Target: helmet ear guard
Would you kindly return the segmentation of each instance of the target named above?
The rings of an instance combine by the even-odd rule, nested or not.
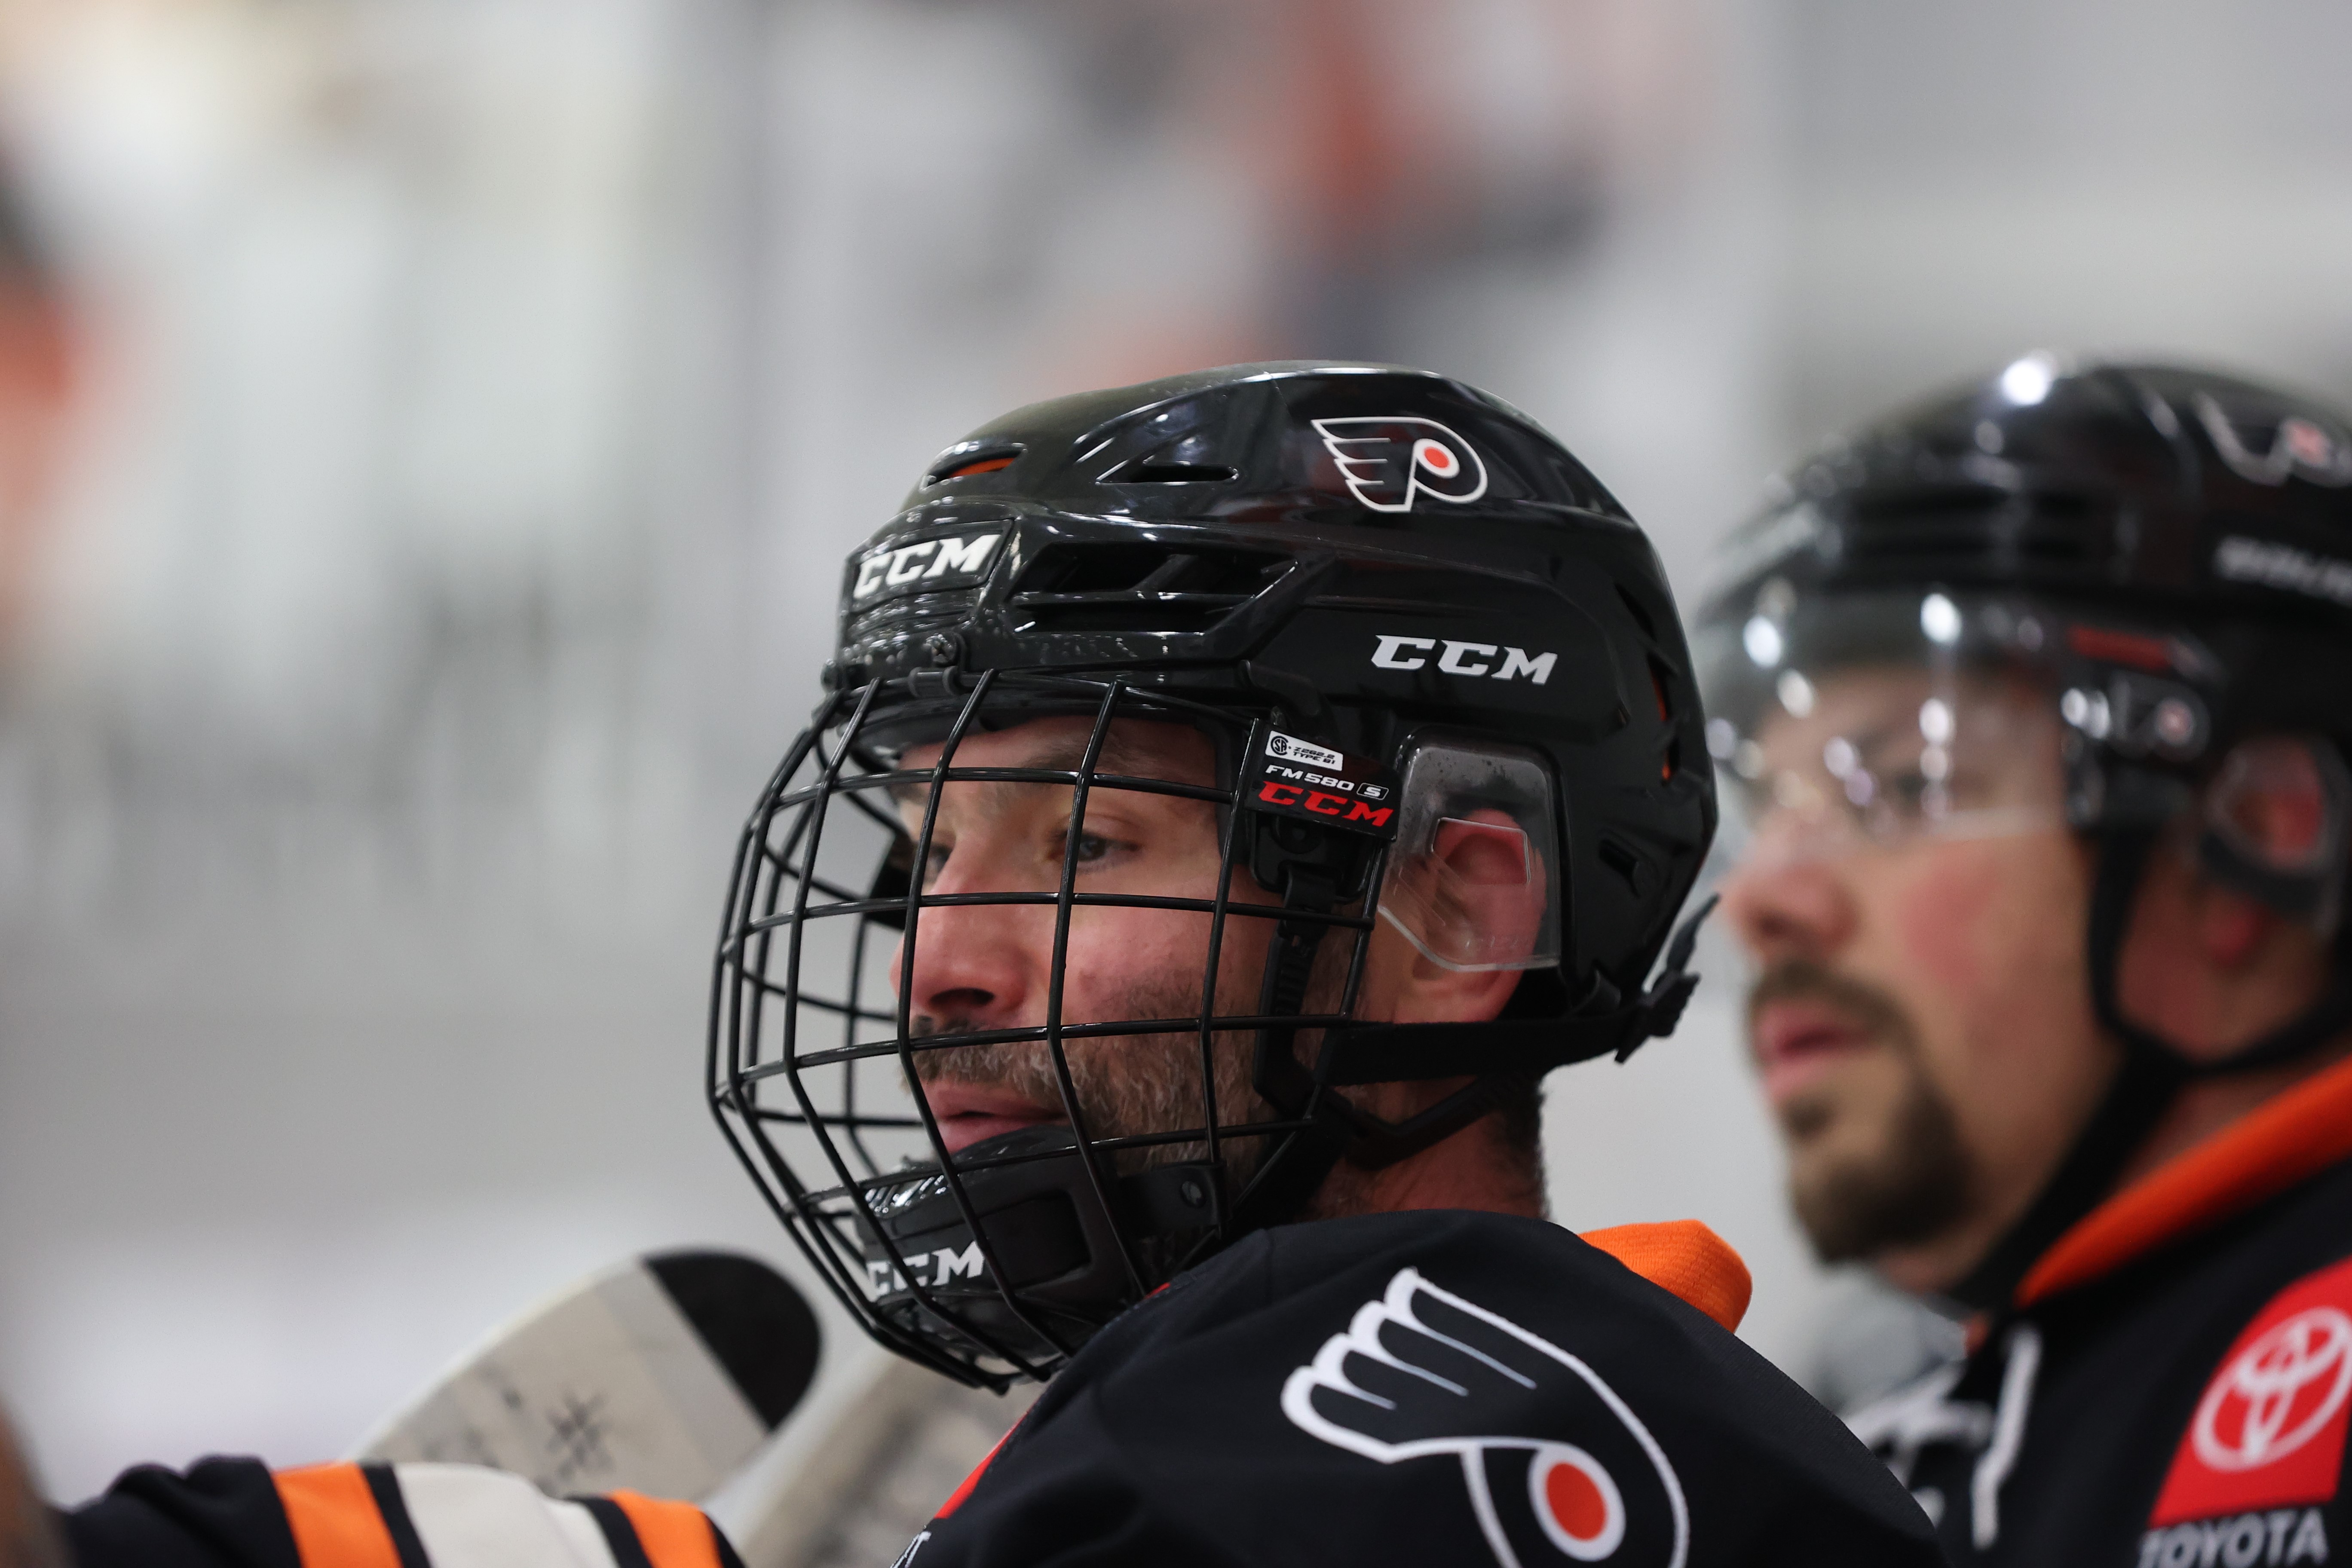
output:
[[[1371,897],[1381,923],[1401,932],[1419,955],[1448,976],[1558,967],[1559,919],[1555,794],[1543,761],[1529,749],[1424,736],[1408,743],[1401,777],[1276,731],[1267,737],[1244,796],[1253,875],[1290,910],[1321,916]],[[1445,1028],[1455,1051],[1433,1050],[1412,1069],[1375,1079],[1345,1076],[1347,1026],[1325,1026],[1311,1065],[1301,1058],[1297,1026],[1270,1025],[1257,1033],[1252,1081],[1269,1104],[1311,1127],[1258,1173],[1239,1205],[1254,1224],[1275,1223],[1302,1208],[1339,1158],[1375,1168],[1409,1157],[1475,1121],[1491,1110],[1498,1085],[1482,1080],[1402,1122],[1388,1121],[1332,1090],[1344,1085],[1464,1076],[1458,1051],[1466,1032],[1493,1027],[1473,1016]],[[1287,918],[1276,923],[1268,952],[1259,1011],[1271,1018],[1307,1013],[1327,924]],[[1340,992],[1349,1011],[1359,1004],[1364,962],[1378,930],[1353,952]]]
[[[1580,998],[1561,984],[1564,865],[1559,853],[1560,805],[1549,767],[1535,750],[1436,731],[1406,744],[1392,831],[1372,883],[1376,916],[1435,972],[1435,985],[1461,991],[1463,977],[1516,974],[1482,1016],[1428,1022],[1370,1020],[1325,1026],[1311,1065],[1294,1048],[1295,1028],[1263,1029],[1254,1066],[1257,1089],[1283,1113],[1323,1121],[1321,1173],[1336,1157],[1373,1168],[1408,1158],[1485,1116],[1507,1079],[1613,1052],[1621,1061],[1649,1038],[1670,1033],[1696,979],[1685,972],[1698,923],[1714,905],[1711,900],[1675,934],[1659,985],[1631,1003],[1598,971]],[[1263,886],[1286,888],[1285,904],[1322,913],[1363,893],[1364,881],[1273,880],[1276,867],[1264,848],[1304,831],[1321,837],[1326,855],[1346,853],[1339,827],[1260,812],[1252,866]],[[1261,1010],[1272,1016],[1303,1011],[1324,925],[1283,921],[1274,941]],[[1454,1078],[1478,1080],[1402,1122],[1387,1121],[1330,1089]],[[1299,886],[1316,889],[1317,903],[1293,905]],[[1354,1000],[1360,975],[1350,973],[1345,994]],[[1296,876],[1297,860],[1284,859],[1279,875]]]
[[[2103,823],[2097,829],[2099,853],[2086,953],[2094,1003],[2102,1025],[2127,1045],[2127,1062],[2176,1082],[2238,1075],[2298,1058],[2326,1044],[2352,1021],[2352,931],[2339,918],[2352,832],[2352,777],[2334,743],[2321,735],[2252,735],[2232,746],[2201,790],[2177,777],[2131,779],[2141,768],[2116,770],[2149,810]],[[2326,990],[2300,1016],[2216,1060],[2195,1060],[2124,1011],[2117,983],[2121,950],[2149,858],[2168,836],[2186,826],[2191,836],[2183,846],[2197,869],[2219,885],[2262,903],[2285,919],[2305,922],[2329,945],[2331,979]]]
[[[2352,775],[2336,745],[2324,736],[2271,736],[2253,737],[2231,748],[2202,796],[2202,821],[2195,852],[2199,867],[2213,880],[2263,903],[2284,916],[2306,921],[2323,936],[2333,936],[2340,919],[2348,849],[2352,840]]]
[[[1381,883],[1377,913],[1428,962],[1450,972],[1519,971],[1557,968],[1561,959],[1560,866],[1554,824],[1559,807],[1542,760],[1528,749],[1465,740],[1425,742],[1414,750],[1406,768],[1399,837]]]

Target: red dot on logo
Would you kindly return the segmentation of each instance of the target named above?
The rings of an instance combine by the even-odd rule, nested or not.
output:
[[[1555,1464],[1544,1479],[1545,1500],[1554,1518],[1568,1535],[1581,1542],[1597,1538],[1608,1525],[1609,1505],[1591,1477],[1575,1464]]]
[[[1424,437],[1416,441],[1413,454],[1415,461],[1440,477],[1450,477],[1459,469],[1459,461],[1451,450],[1436,440]]]

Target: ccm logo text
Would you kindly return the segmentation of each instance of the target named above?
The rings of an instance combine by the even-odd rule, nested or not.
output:
[[[908,1256],[908,1268],[913,1278],[913,1283],[933,1289],[943,1287],[960,1278],[986,1279],[985,1259],[976,1240],[959,1252],[950,1248],[940,1248],[929,1254],[912,1253]],[[909,1280],[887,1258],[867,1260],[868,1287],[877,1294],[908,1289]],[[926,1279],[926,1263],[930,1266]]]
[[[1363,799],[1354,799],[1269,778],[1262,783],[1256,799],[1272,805],[1298,808],[1350,822],[1366,822],[1375,828],[1386,826],[1394,808],[1391,806],[1375,807]]]
[[[1507,680],[1524,678],[1539,686],[1547,683],[1556,665],[1556,652],[1531,654],[1520,648],[1465,641],[1396,635],[1380,635],[1370,662],[1377,668],[1399,670],[1418,670],[1433,663],[1439,673]]]
[[[890,586],[901,586],[919,580],[938,579],[950,575],[976,576],[983,571],[1002,536],[999,532],[921,542],[869,555],[860,564],[852,592],[852,601],[863,600]]]

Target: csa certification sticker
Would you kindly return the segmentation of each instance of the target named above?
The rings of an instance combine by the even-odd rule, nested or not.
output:
[[[1243,776],[1243,802],[1254,810],[1312,820],[1384,839],[1394,837],[1395,777],[1377,764],[1278,731],[1271,731]]]

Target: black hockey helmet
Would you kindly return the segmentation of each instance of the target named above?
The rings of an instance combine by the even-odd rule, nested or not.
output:
[[[2126,1068],[2039,1202],[1958,1294],[1971,1306],[1998,1302],[2055,1237],[2103,1195],[2180,1084],[2194,1075],[2246,1071],[2309,1052],[2352,1023],[2352,952],[2340,915],[2352,794],[2352,440],[2342,416],[2315,400],[2221,374],[2158,364],[2070,364],[2035,353],[1964,391],[1926,402],[1820,451],[1776,484],[1762,512],[1727,539],[1696,633],[1710,714],[1709,744],[1735,794],[1762,809],[1811,802],[1840,832],[1984,831],[2038,816],[2070,823],[2099,848],[2086,953],[2097,1016],[2126,1046]],[[2194,809],[2197,858],[2214,878],[2336,935],[2336,984],[2306,1014],[2217,1065],[2195,1066],[2117,1005],[2117,954],[2147,854]],[[1917,722],[1811,737],[1797,768],[1770,765],[1758,739],[1768,723],[1811,718],[1823,673],[1863,666],[1913,668]],[[2009,704],[2022,691],[2054,710],[2057,766],[2044,790],[2002,789],[1977,761],[2018,738]],[[2309,811],[2253,821],[2238,785],[2288,781],[2304,790]]]
[[[717,960],[708,1073],[713,1107],[740,1158],[841,1300],[886,1346],[978,1384],[1048,1373],[1101,1323],[1188,1261],[1298,1211],[1341,1157],[1371,1166],[1412,1154],[1487,1113],[1502,1085],[1669,1032],[1689,991],[1686,938],[1643,987],[1709,845],[1717,814],[1685,644],[1654,552],[1611,494],[1532,419],[1464,384],[1413,370],[1305,362],[1236,366],[1042,403],[1007,415],[944,451],[843,574],[838,644],[816,712],[766,788],[743,835]],[[1045,716],[1077,721],[1084,747],[1057,767],[1010,770],[1012,781],[1068,791],[1068,843],[1055,888],[932,896],[911,868],[930,864],[942,786],[1009,777],[957,763],[958,746]],[[893,952],[912,954],[936,909],[976,903],[1053,908],[1055,982],[1043,1021],[979,1032],[918,1017],[911,956],[895,987],[885,977]],[[1064,1018],[1061,977],[1073,918],[1109,904],[1184,912],[1208,932],[1197,1007],[1175,1018]],[[1138,788],[1213,806],[1222,863],[1205,897],[1105,896],[1086,891],[1076,868],[1088,798]],[[1202,1094],[1197,1123],[1116,1133],[1088,1125],[1069,1072],[1072,1042],[1181,1041],[1210,1084],[1219,1041],[1244,1049],[1255,1118]],[[927,1054],[1013,1043],[1048,1053],[1070,1124],[1008,1133],[949,1156],[919,1070]],[[1447,922],[1420,873],[1437,833],[1477,810],[1498,822],[1546,906],[1536,937],[1500,955]],[[1521,971],[1502,1017],[1473,1025],[1385,1024],[1352,1016],[1372,927],[1384,919],[1444,967]],[[1211,738],[1217,776],[1171,784],[1103,766],[1120,722],[1181,723]],[[1384,1122],[1333,1091],[1354,1084],[1470,1079],[1410,1122]],[[1220,1003],[1219,954],[1265,955],[1255,1005]]]

